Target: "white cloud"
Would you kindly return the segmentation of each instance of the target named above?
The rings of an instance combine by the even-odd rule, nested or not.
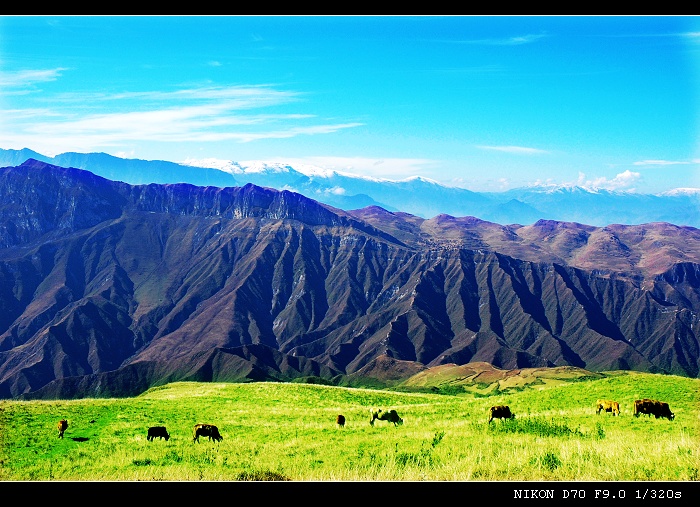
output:
[[[262,85],[251,85],[247,86],[209,86],[194,88],[187,88],[171,91],[152,91],[111,93],[97,92],[63,93],[55,96],[51,99],[58,103],[70,103],[73,107],[77,104],[89,102],[98,106],[110,103],[110,107],[115,107],[114,103],[124,102],[124,109],[133,108],[134,102],[125,102],[127,99],[133,101],[142,101],[141,108],[145,105],[153,109],[155,104],[165,108],[167,104],[178,103],[184,105],[217,101],[225,105],[230,110],[244,110],[291,103],[299,100],[301,93],[290,91],[277,90],[270,86]]]
[[[669,196],[700,196],[700,188],[694,188],[677,188],[673,189],[663,192],[658,195]]]
[[[20,109],[0,111],[0,116],[7,120],[0,124],[0,136],[9,144],[46,150],[93,151],[108,146],[119,146],[134,142],[205,142],[228,141],[244,143],[265,139],[291,138],[296,136],[328,134],[363,125],[355,122],[324,122],[312,114],[294,113],[261,113],[255,110],[290,104],[298,99],[299,94],[292,91],[277,90],[268,86],[233,86],[192,88],[168,92],[129,92],[114,94],[95,93],[89,94],[65,93],[53,100],[51,109]],[[10,79],[5,75],[6,82],[14,82],[16,75]],[[48,79],[51,74],[47,73],[43,79]],[[11,126],[8,117],[13,119]]]
[[[317,125],[306,127],[295,127],[284,130],[274,130],[259,132],[242,133],[242,132],[235,133],[233,132],[225,134],[219,140],[224,140],[228,139],[243,142],[249,142],[264,139],[275,139],[295,137],[301,135],[310,135],[334,133],[342,129],[357,127],[364,125],[361,123],[348,123],[344,124],[339,124]]]
[[[343,195],[347,192],[344,188],[337,186],[335,186],[330,188],[326,188],[321,191],[322,190],[317,190],[316,193],[319,194],[323,193],[326,194],[339,195]]]
[[[330,171],[373,179],[402,179],[408,176],[417,176],[429,171],[431,167],[437,167],[437,162],[429,159],[399,158],[344,157],[313,156],[301,159],[296,158],[284,159],[284,163],[289,163],[295,167],[306,165],[317,166]]]
[[[179,163],[194,167],[211,168],[216,169],[233,174],[242,172],[240,165],[232,161],[214,158],[208,158],[198,159],[188,158]]]
[[[579,173],[579,178],[577,184],[583,188],[592,189],[621,190],[634,190],[633,186],[635,185],[640,178],[640,173],[627,170],[618,174],[614,178],[610,179],[603,177],[598,177],[588,181],[584,173]]]
[[[477,148],[485,150],[501,151],[509,153],[525,155],[531,155],[548,154],[549,152],[545,150],[535,148],[516,146],[492,146],[478,145]]]
[[[657,166],[678,165],[685,165],[693,163],[698,163],[696,162],[678,161],[656,160],[645,160],[641,161],[637,161],[632,164],[638,166]]]
[[[526,34],[526,35],[495,39],[492,38],[488,39],[478,39],[457,41],[457,42],[466,44],[487,45],[495,45],[506,46],[528,44],[548,36],[545,34]]]
[[[24,88],[32,86],[37,83],[44,82],[54,81],[60,77],[61,73],[68,69],[62,68],[55,69],[35,70],[25,70],[9,72],[0,71],[0,87],[4,87],[15,88],[15,87]]]
[[[388,180],[395,181],[418,176],[428,180],[422,175],[432,167],[438,167],[437,161],[425,159],[375,158],[349,157],[330,157],[317,156],[304,158],[274,158],[264,161],[257,160],[243,161],[235,161],[212,158],[204,158],[200,159],[188,158],[181,163],[192,166],[213,168],[232,173],[288,170],[289,165],[295,170],[309,177],[331,178],[337,175],[344,175],[373,180]],[[345,191],[340,187],[333,187],[332,191],[337,194]]]
[[[117,157],[119,158],[123,158],[127,159],[136,157],[135,153],[132,151],[127,152],[125,151],[119,151],[113,154]]]

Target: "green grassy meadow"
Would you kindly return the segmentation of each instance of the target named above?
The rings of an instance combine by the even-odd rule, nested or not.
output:
[[[604,378],[506,390],[486,396],[472,393],[446,394],[351,388],[299,383],[209,383],[179,382],[152,389],[136,398],[39,401],[0,401],[0,479],[7,481],[243,481],[247,480],[336,481],[700,481],[700,379],[629,372],[608,372]],[[646,397],[667,401],[677,417],[672,421],[632,415],[633,400]],[[217,425],[224,441],[192,443],[192,426],[199,422]],[[400,427],[380,420],[369,425],[369,407],[395,408],[405,421]],[[507,403],[516,415],[515,420],[487,423],[489,406]],[[615,399],[621,404],[621,416],[594,412],[597,398]],[[167,426],[171,439],[146,441],[148,426]],[[63,439],[59,439],[56,424],[63,417],[70,423]],[[347,422],[343,429],[335,427],[337,413],[345,415]]]

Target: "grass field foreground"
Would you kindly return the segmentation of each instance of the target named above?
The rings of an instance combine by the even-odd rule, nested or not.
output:
[[[0,479],[14,481],[201,481],[286,480],[301,481],[700,481],[700,379],[629,372],[611,372],[606,378],[502,392],[489,396],[412,393],[294,383],[253,383],[241,384],[180,382],[154,388],[136,398],[57,401],[0,401]],[[673,421],[646,416],[632,417],[632,403],[641,397],[667,401],[676,415]],[[217,425],[224,440],[193,443],[192,427],[198,422]],[[381,420],[369,425],[370,407],[395,408],[404,421],[399,427]],[[487,423],[489,406],[508,404],[517,417]],[[622,415],[594,412],[597,398],[618,400]],[[166,426],[171,439],[147,441],[149,426]],[[70,422],[63,439],[59,439],[56,424],[63,417]],[[335,426],[338,413],[347,417],[344,429]]]

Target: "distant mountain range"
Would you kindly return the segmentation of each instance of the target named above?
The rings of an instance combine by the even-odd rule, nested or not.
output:
[[[0,398],[58,398],[135,395],[155,385],[177,380],[236,381],[313,379],[345,386],[442,365],[485,362],[503,369],[571,366],[594,371],[625,369],[698,377],[700,370],[700,229],[661,222],[637,225],[597,226],[543,219],[528,225],[503,225],[470,216],[437,215],[426,218],[373,205],[345,212],[294,192],[249,185],[224,187],[153,183],[136,185],[106,179],[83,169],[61,167],[32,159],[0,171]]]
[[[494,193],[476,192],[461,188],[450,187],[419,177],[396,181],[367,178],[306,166],[294,167],[289,165],[252,162],[244,165],[234,162],[197,162],[212,167],[197,167],[169,162],[119,158],[102,153],[64,153],[50,158],[29,150],[0,150],[0,166],[17,166],[31,158],[64,167],[73,167],[87,170],[105,178],[134,185],[154,183],[188,183],[199,186],[234,187],[250,183],[260,186],[296,192],[322,203],[345,210],[352,210],[374,205],[390,211],[401,211],[425,218],[430,218],[443,214],[459,217],[471,216],[495,223],[530,225],[541,219],[571,222],[598,226],[662,222],[700,227],[700,193],[694,189],[678,189],[657,195],[601,190],[592,191],[579,187],[529,187]]]

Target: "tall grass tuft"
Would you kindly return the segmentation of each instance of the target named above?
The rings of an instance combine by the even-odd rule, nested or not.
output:
[[[427,446],[425,441],[421,446],[420,450],[416,452],[398,452],[398,443],[396,449],[395,461],[399,467],[413,466],[420,467],[430,467],[434,465],[433,451],[437,445],[441,442],[445,435],[445,431],[437,431]]]
[[[529,418],[510,419],[506,419],[488,426],[490,433],[526,433],[544,437],[550,436],[563,437],[570,437],[572,436],[581,437],[587,436],[577,428],[572,429],[565,422],[556,422],[553,418],[548,421],[543,418],[537,417],[527,417]]]
[[[543,454],[536,457],[529,462],[536,466],[544,469],[550,472],[554,471],[562,465],[561,459],[554,452],[548,451]]]

